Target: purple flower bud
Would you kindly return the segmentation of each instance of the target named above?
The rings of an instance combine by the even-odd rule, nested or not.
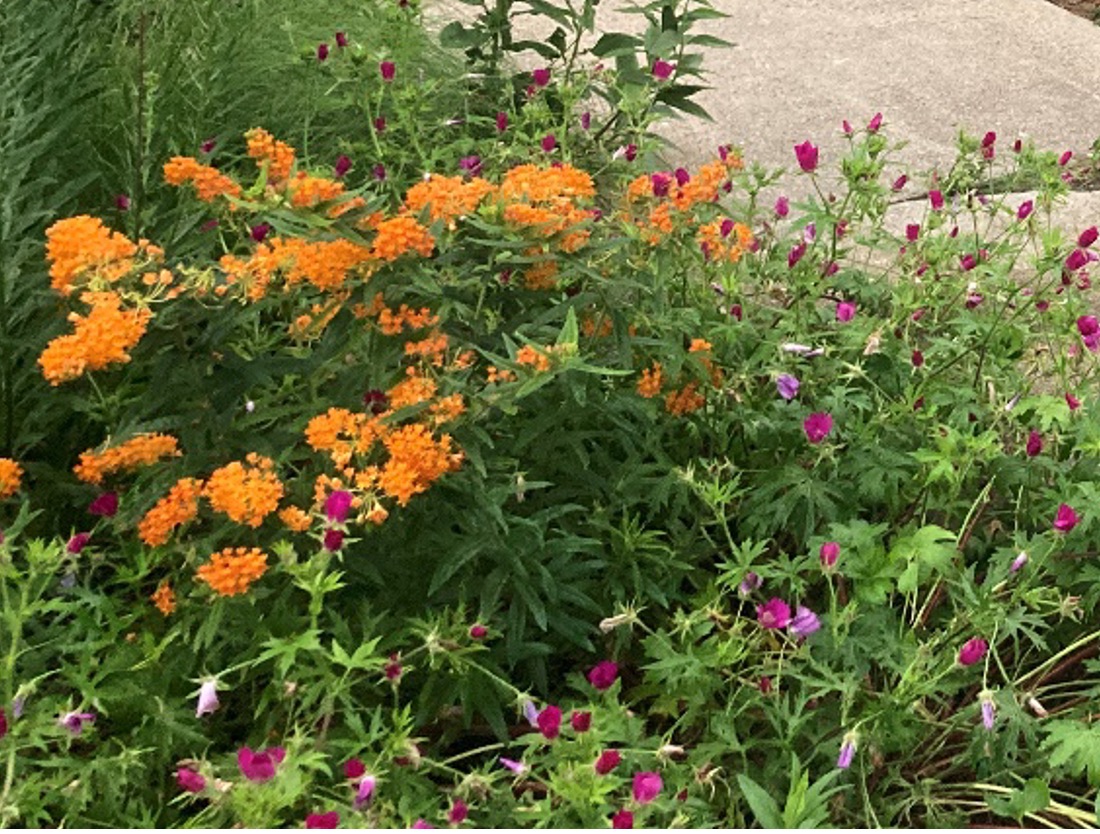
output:
[[[850,732],[845,734],[836,765],[838,769],[845,769],[849,768],[853,760],[857,745],[857,738],[854,733]]]
[[[392,82],[395,76],[395,64],[390,61],[382,61],[379,65],[379,71],[384,82]]]
[[[131,200],[129,196],[125,194],[118,194],[115,198],[115,205],[117,209],[124,212],[129,210],[131,206]]]
[[[219,708],[220,704],[217,695],[217,679],[209,679],[202,683],[200,689],[197,702],[196,717],[199,718],[205,715],[214,713]]]
[[[87,532],[82,532],[76,534],[69,539],[66,545],[67,552],[74,555],[78,555],[88,543],[91,538],[91,533]]]
[[[675,69],[675,65],[671,63],[659,59],[654,62],[652,69],[653,76],[659,81],[664,81],[669,79],[672,75]]]
[[[70,711],[60,716],[58,720],[58,724],[66,729],[74,736],[78,736],[81,734],[85,724],[91,724],[95,722],[96,718],[95,714],[75,711]]]
[[[776,378],[776,383],[778,394],[785,400],[789,401],[797,396],[800,386],[800,381],[794,376],[787,374],[781,374]]]
[[[906,227],[906,237],[909,242],[916,242],[920,233],[920,224],[908,224]]]
[[[345,48],[348,44],[348,40],[345,32],[341,31],[335,32],[335,39],[336,45],[340,48]]]
[[[547,68],[541,68],[533,70],[532,77],[534,84],[538,87],[544,87],[549,84],[551,77],[551,71]]]
[[[819,559],[822,566],[825,570],[832,570],[835,566],[840,553],[840,545],[836,542],[826,542],[822,544],[819,553]]]
[[[316,52],[317,60],[323,62],[328,58],[329,50],[327,43],[322,43],[318,45]]]
[[[554,134],[550,133],[543,137],[540,144],[543,151],[550,154],[557,146],[557,142]]]
[[[375,179],[379,181],[385,181],[387,177],[386,167],[382,163],[378,163],[372,167],[372,174]]]
[[[855,302],[843,301],[837,303],[835,315],[838,322],[845,323],[849,322],[854,318],[857,308]]]
[[[807,173],[812,173],[816,168],[818,164],[819,154],[819,149],[808,140],[801,144],[794,146],[794,151],[799,165],[802,170]]]
[[[113,491],[107,491],[96,497],[90,504],[88,508],[88,512],[93,515],[104,517],[113,517],[117,512],[119,505],[119,497],[117,493]]]
[[[1029,554],[1025,551],[1021,551],[1014,559],[1010,566],[1010,572],[1014,573],[1020,570],[1029,560]]]
[[[1020,205],[1017,211],[1017,218],[1021,221],[1025,220],[1033,211],[1034,204],[1032,200],[1027,200]]]
[[[893,182],[892,186],[892,190],[896,192],[902,190],[905,186],[908,180],[907,175],[903,174]]]
[[[323,538],[323,545],[324,549],[330,552],[338,552],[342,547],[344,539],[344,533],[339,530],[331,528],[325,531]]]
[[[501,764],[512,772],[517,775],[522,775],[527,772],[527,767],[524,763],[501,756],[498,760]]]
[[[877,112],[867,125],[867,131],[870,133],[876,133],[881,127],[883,119],[883,113]]]
[[[589,111],[585,111],[580,115],[580,120],[581,128],[586,131],[590,130],[591,120],[591,114]]]
[[[508,128],[508,117],[506,113],[501,111],[496,114],[495,120],[497,133],[502,133]]]
[[[931,190],[929,193],[929,197],[932,209],[936,211],[941,211],[944,207],[944,198],[942,192],[938,190]]]
[[[788,267],[792,270],[802,258],[806,251],[806,243],[801,243],[789,250],[788,257]]]
[[[780,196],[776,201],[774,208],[775,213],[777,217],[784,218],[789,214],[789,202],[788,198],[784,196]]]
[[[745,575],[738,587],[739,594],[743,597],[746,597],[756,590],[761,587],[763,579],[755,572],[749,571]]]
[[[372,798],[376,785],[376,777],[370,774],[365,774],[359,781],[353,803],[354,809],[359,809],[368,804]]]
[[[987,731],[994,728],[996,708],[991,694],[987,692],[982,694],[980,704],[981,713],[983,725]]]
[[[818,617],[812,610],[805,606],[799,605],[793,618],[789,624],[789,630],[795,637],[801,639],[806,637],[820,629],[821,625]]]
[[[271,230],[270,224],[263,222],[251,227],[250,231],[250,235],[253,240],[258,243],[263,242]]]

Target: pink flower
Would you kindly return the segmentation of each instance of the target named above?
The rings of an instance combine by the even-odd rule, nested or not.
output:
[[[922,353],[919,349],[913,351],[912,354],[911,359],[913,366],[919,368],[924,364],[924,358]]]
[[[263,242],[271,230],[270,224],[263,222],[250,228],[250,236],[252,240],[258,243]]]
[[[1053,523],[1053,529],[1059,532],[1066,533],[1070,532],[1079,522],[1079,518],[1075,511],[1067,504],[1061,503],[1057,511],[1055,520]]]
[[[1070,272],[1075,272],[1085,266],[1088,262],[1088,254],[1083,250],[1079,249],[1075,249],[1066,259],[1064,263],[1065,269]]]
[[[789,631],[797,638],[804,638],[820,629],[821,624],[818,617],[812,610],[805,606],[797,606],[797,612],[789,624]]]
[[[838,769],[845,769],[849,768],[853,760],[856,749],[856,740],[854,734],[848,732],[844,737],[836,765]]]
[[[310,829],[334,829],[339,826],[340,816],[338,812],[334,810],[322,813],[312,813],[308,814],[305,820],[305,828]]]
[[[1096,242],[1098,237],[1100,237],[1100,232],[1096,226],[1092,226],[1080,233],[1078,240],[1078,246],[1083,249],[1086,249]]]
[[[468,815],[469,807],[463,800],[456,798],[448,812],[448,823],[452,825],[458,825],[465,821]]]
[[[562,710],[557,706],[553,705],[549,705],[539,712],[537,718],[537,723],[539,731],[546,739],[551,740],[555,739],[559,734],[563,715]]]
[[[830,434],[833,424],[832,416],[828,413],[812,413],[804,420],[803,425],[804,432],[809,442],[816,445],[821,442]]]
[[[436,827],[431,824],[422,818],[418,818],[411,827],[413,829],[433,829]]]
[[[782,629],[787,627],[791,620],[791,613],[789,605],[784,601],[778,598],[772,598],[768,602],[758,605],[756,609],[757,613],[758,624],[765,629]]]
[[[475,624],[470,627],[468,634],[473,640],[482,640],[488,635],[488,629],[483,624]]]
[[[893,182],[892,186],[892,190],[896,192],[902,190],[907,183],[908,179],[907,175],[903,174]]]
[[[590,729],[592,717],[591,712],[587,711],[581,711],[573,710],[570,717],[571,728],[577,733],[581,733],[586,732]]]
[[[512,772],[517,775],[522,775],[527,772],[527,767],[524,763],[501,756],[498,760],[501,764]]]
[[[285,749],[281,747],[275,747],[257,751],[253,751],[247,746],[238,750],[237,759],[239,768],[243,776],[251,781],[259,783],[267,782],[274,778],[277,765],[285,759]]]
[[[115,198],[115,205],[118,210],[124,212],[129,210],[131,206],[131,200],[129,196],[125,194],[118,194]]]
[[[341,31],[337,31],[335,34],[335,42],[339,48],[345,48],[348,44],[348,40],[345,32]]]
[[[540,144],[543,151],[550,154],[557,146],[556,137],[551,133],[544,136]]]
[[[552,74],[548,68],[540,68],[534,70],[532,73],[532,77],[534,84],[538,87],[544,87],[548,85]]]
[[[383,61],[379,64],[379,68],[382,79],[386,82],[391,82],[395,76],[395,64],[390,61]]]
[[[604,750],[600,754],[595,763],[594,768],[597,773],[601,775],[606,775],[615,769],[621,762],[622,758],[620,753],[616,750]]]
[[[370,774],[366,774],[359,779],[355,797],[353,801],[353,808],[359,809],[371,801],[377,782],[376,777]]]
[[[1072,158],[1073,154],[1072,150],[1068,150],[1063,153],[1059,159],[1059,165],[1063,166],[1067,165]]]
[[[117,492],[109,491],[101,494],[94,499],[90,504],[88,508],[88,512],[93,515],[104,517],[113,517],[117,512],[119,504],[119,498]]]
[[[992,130],[986,133],[981,142],[981,149],[983,158],[987,160],[992,160],[994,157],[994,146],[996,139],[996,134]]]
[[[329,52],[329,48],[327,43],[322,43],[318,45],[316,52],[318,60],[322,62],[328,58]]]
[[[640,804],[647,804],[653,801],[660,793],[663,787],[663,783],[659,774],[655,772],[639,772],[634,775],[632,789],[634,800]]]
[[[789,202],[788,198],[784,196],[779,196],[775,203],[774,210],[777,217],[784,218],[789,214]]]
[[[96,718],[95,714],[75,711],[70,711],[60,716],[58,720],[59,725],[65,728],[74,736],[78,736],[81,734],[85,724],[91,724],[95,722]]]
[[[944,198],[942,192],[938,190],[931,190],[929,193],[929,197],[932,209],[936,211],[942,210],[944,207]]]
[[[335,490],[327,496],[324,506],[324,511],[327,519],[332,522],[343,523],[347,517],[354,499],[352,493],[344,490]]]
[[[179,767],[176,772],[176,778],[178,786],[182,790],[189,793],[200,793],[206,788],[206,781],[204,777],[193,769],[186,767]]]
[[[582,130],[589,131],[591,124],[591,115],[590,111],[584,111],[580,117],[580,123]]]
[[[855,303],[846,301],[842,301],[837,303],[835,315],[837,321],[843,323],[850,322],[854,316],[857,308]]]
[[[325,530],[322,542],[324,549],[330,552],[338,552],[342,547],[344,539],[344,534],[342,531],[332,528]]]
[[[958,654],[958,662],[964,666],[970,666],[980,661],[986,654],[988,650],[988,645],[987,641],[980,637],[973,637],[962,646]]]
[[[1041,434],[1037,430],[1032,430],[1029,434],[1025,449],[1027,457],[1034,457],[1040,454],[1043,448],[1043,442]]]
[[[508,123],[508,117],[506,113],[500,110],[495,116],[496,129],[499,133],[503,133],[507,129]]]
[[[1065,395],[1065,400],[1067,404],[1071,411],[1075,411],[1079,408],[1081,404],[1079,400],[1074,396],[1070,393],[1067,392]]]
[[[839,270],[839,266],[836,261],[832,261],[827,264],[823,270],[823,277],[830,277],[836,274]]]
[[[66,545],[67,552],[74,555],[78,555],[88,543],[91,538],[91,533],[87,532],[82,532],[76,534],[69,539]]]
[[[201,143],[200,150],[203,154],[208,154],[212,152],[216,146],[217,142],[216,138],[210,138]]]
[[[847,119],[842,119],[842,131],[845,136],[850,136],[854,133],[853,129],[851,125]]]
[[[1017,211],[1017,216],[1018,220],[1023,221],[1032,213],[1034,206],[1033,200],[1027,200],[1020,205]]]
[[[799,165],[802,170],[807,173],[812,173],[816,168],[818,164],[819,149],[808,140],[801,144],[794,146],[794,151]]]
[[[343,772],[346,779],[351,780],[359,779],[366,773],[365,766],[360,759],[353,757],[344,763],[343,768]]]
[[[1029,560],[1029,554],[1025,551],[1021,551],[1014,559],[1010,566],[1010,572],[1014,573],[1020,570]]]
[[[196,718],[213,713],[219,708],[220,704],[217,695],[217,679],[208,679],[201,684],[197,701]]]
[[[906,237],[909,242],[914,242],[918,239],[920,232],[920,224],[908,224],[906,227]]]
[[[883,114],[879,111],[871,119],[867,126],[867,131],[870,133],[876,133],[881,127],[883,119]]]
[[[968,253],[960,258],[960,265],[963,272],[973,270],[977,265],[977,260],[974,255]]]
[[[621,809],[613,814],[611,818],[612,829],[632,829],[634,825],[634,815],[629,809]]]
[[[792,248],[788,254],[788,266],[791,270],[799,262],[804,255],[807,247],[805,243],[801,243]]]
[[[819,553],[819,559],[821,564],[824,569],[829,570],[834,569],[840,553],[840,545],[836,542],[826,542],[822,544]]]
[[[664,81],[669,79],[675,69],[675,65],[659,59],[654,62],[652,69],[652,73],[655,78],[660,81]]]
[[[980,704],[981,713],[983,725],[987,730],[992,730],[994,726],[996,709],[995,704],[991,697],[982,697]]]
[[[605,660],[600,662],[588,672],[587,679],[592,686],[599,691],[604,691],[612,686],[618,676],[618,665],[613,661]]]
[[[625,159],[629,162],[633,162],[637,154],[637,146],[633,143],[628,143],[625,148],[624,153]]]
[[[334,176],[338,179],[346,175],[352,166],[352,160],[346,155],[340,155],[337,160],[334,167]]]

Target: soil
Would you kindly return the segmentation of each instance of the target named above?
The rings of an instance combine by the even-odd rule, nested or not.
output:
[[[1094,22],[1100,22],[1100,0],[1051,0],[1049,1],[1064,9]]]

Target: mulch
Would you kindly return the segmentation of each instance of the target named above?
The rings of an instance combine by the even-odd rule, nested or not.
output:
[[[1054,4],[1075,14],[1095,22],[1100,22],[1100,0],[1049,0]]]

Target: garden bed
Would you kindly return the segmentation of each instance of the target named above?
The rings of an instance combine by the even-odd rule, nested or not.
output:
[[[1051,2],[1060,7],[1077,15],[1096,22],[1100,16],[1100,3],[1095,0],[1051,0]]]

